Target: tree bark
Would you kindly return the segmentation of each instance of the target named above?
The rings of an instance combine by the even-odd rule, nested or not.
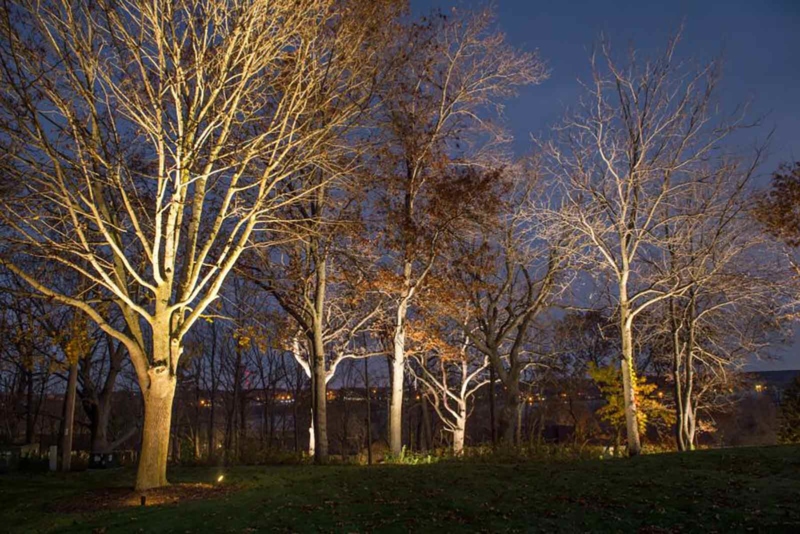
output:
[[[315,442],[314,414],[314,408],[312,403],[312,407],[310,411],[310,422],[308,431],[309,433],[309,442],[308,451],[309,457],[315,458],[316,449]]]
[[[509,445],[515,444],[515,431],[517,423],[519,408],[519,386],[518,379],[509,382],[506,386],[506,393],[503,406],[500,411],[499,424],[499,435],[500,439],[504,444]]]
[[[209,393],[209,410],[208,433],[207,437],[208,443],[208,460],[210,464],[213,460],[216,454],[215,447],[215,431],[216,419],[215,421],[217,378],[216,369],[217,330],[215,326],[211,328],[211,339],[212,343],[210,355],[210,375],[211,385]]]
[[[141,491],[168,485],[166,473],[173,401],[176,387],[176,379],[170,372],[168,366],[152,367],[148,372],[149,378],[149,385],[143,389],[144,409],[144,425],[135,490]]]
[[[313,417],[314,443],[315,447],[314,456],[316,463],[326,463],[329,456],[327,428],[327,376],[325,363],[324,346],[322,335],[322,326],[321,322],[314,328],[313,343],[313,363],[312,367],[314,392],[313,399]]]
[[[389,416],[389,448],[392,455],[399,456],[402,451],[402,408],[404,392],[405,348],[405,331],[400,327],[395,333],[394,340],[394,352],[392,360],[391,385]]]
[[[389,418],[389,448],[392,455],[399,456],[402,451],[403,406],[404,390],[404,377],[406,360],[405,347],[406,333],[405,326],[412,289],[411,287],[412,263],[406,260],[403,268],[404,284],[403,293],[396,314],[394,327],[390,399]],[[412,204],[409,197],[406,198],[408,213],[412,211]]]
[[[636,398],[636,375],[633,346],[632,329],[629,323],[629,311],[625,302],[621,303],[622,356],[621,360],[624,402],[624,407],[626,422],[628,456],[635,456],[641,453],[641,446],[639,432],[637,403]]]
[[[459,417],[456,422],[456,426],[453,432],[453,451],[454,455],[458,456],[462,454],[464,450],[465,436],[465,427],[466,421],[465,417]]]
[[[108,431],[108,426],[112,410],[113,394],[117,377],[120,373],[125,352],[125,346],[120,343],[113,349],[112,340],[108,339],[109,369],[104,381],[102,390],[98,393],[91,375],[92,360],[88,357],[81,359],[81,372],[83,379],[83,386],[80,392],[82,407],[90,422],[90,443],[92,452],[109,452]]]

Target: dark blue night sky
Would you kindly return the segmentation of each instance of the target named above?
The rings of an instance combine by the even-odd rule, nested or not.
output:
[[[514,46],[530,50],[538,49],[551,70],[551,77],[541,85],[524,89],[518,97],[506,105],[506,119],[515,136],[515,150],[520,156],[531,150],[530,135],[546,136],[549,127],[560,119],[566,107],[574,104],[579,94],[578,80],[589,78],[589,54],[601,33],[607,36],[618,51],[632,46],[644,52],[659,50],[682,23],[684,28],[678,52],[681,58],[702,61],[722,56],[725,67],[720,93],[724,106],[731,112],[737,105],[750,101],[750,118],[764,117],[760,126],[740,134],[735,141],[745,147],[760,143],[774,128],[769,157],[762,170],[762,184],[780,162],[800,160],[800,0],[682,0],[660,1],[604,0],[558,0],[552,1],[494,0],[500,27]],[[411,0],[415,12],[422,13],[434,7],[448,12],[453,6],[479,6],[485,3],[448,0]],[[784,351],[782,362],[753,366],[762,369],[800,368],[800,342]]]
[[[774,127],[770,165],[775,166],[779,161],[800,160],[800,0],[680,0],[676,1],[586,0],[533,1],[529,0],[494,0],[500,26],[512,44],[523,49],[538,49],[551,68],[551,77],[542,85],[525,89],[506,109],[507,119],[516,137],[516,151],[521,154],[530,149],[530,134],[541,135],[563,115],[564,108],[574,103],[579,93],[577,79],[588,79],[589,69],[588,57],[600,34],[604,33],[618,50],[632,46],[645,52],[662,48],[669,36],[684,23],[683,37],[678,52],[682,58],[704,60],[722,56],[725,64],[721,94],[728,109],[746,101],[752,101],[751,118],[765,116],[762,128],[747,132],[752,141],[762,138]],[[433,7],[447,11],[454,6],[477,6],[483,3],[448,0],[411,0],[415,11],[422,12]]]

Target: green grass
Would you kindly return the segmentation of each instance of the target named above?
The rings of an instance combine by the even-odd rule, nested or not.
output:
[[[175,505],[136,507],[87,514],[58,512],[58,503],[97,488],[132,484],[132,471],[74,473],[69,475],[0,475],[0,529],[15,532],[384,532],[705,532],[800,532],[800,447],[771,447],[654,455],[632,459],[542,463],[507,464],[442,462],[430,465],[332,466],[241,467],[225,470],[225,483],[237,485],[237,490],[215,499],[185,502]],[[169,471],[172,482],[213,481],[221,470],[212,468],[177,468]]]

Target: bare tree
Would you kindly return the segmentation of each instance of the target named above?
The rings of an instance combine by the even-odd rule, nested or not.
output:
[[[3,199],[2,220],[10,245],[1,263],[45,296],[81,310],[127,349],[145,399],[144,429],[136,485],[139,490],[165,485],[169,432],[176,373],[184,338],[214,299],[256,230],[271,223],[271,213],[307,192],[283,189],[287,177],[327,163],[318,159],[363,106],[366,81],[361,72],[374,53],[361,26],[365,9],[378,4],[327,0],[256,1],[214,0],[155,1],[51,0],[4,4],[0,16],[0,134],[12,157],[3,159],[3,173],[25,186]],[[54,288],[40,274],[44,267],[69,271],[86,282],[71,288]],[[109,322],[109,309],[116,307],[124,318],[124,329]],[[97,298],[89,299],[76,288],[89,288]],[[27,256],[41,263],[22,263]]]
[[[455,455],[463,454],[470,401],[479,389],[488,383],[486,372],[490,364],[488,357],[470,348],[469,338],[461,328],[441,316],[439,319],[425,320],[425,326],[421,328],[412,323],[410,335],[412,346],[415,350],[412,354],[410,368],[416,379],[423,384],[429,398],[446,431],[452,435],[452,450]],[[453,335],[462,339],[452,340]]]
[[[661,306],[669,341],[676,416],[676,440],[679,451],[693,449],[696,442],[698,414],[715,407],[725,398],[724,392],[730,387],[732,373],[746,363],[744,359],[762,356],[780,331],[789,311],[791,272],[781,260],[781,254],[752,219],[754,201],[752,181],[762,153],[758,151],[750,163],[742,158],[727,158],[711,167],[704,167],[689,188],[691,193],[673,204],[665,204],[662,227],[667,248],[666,261],[662,264],[651,263],[650,269],[667,271],[689,289],[684,294],[670,296]]]
[[[690,193],[696,170],[739,122],[736,118],[729,121],[715,119],[714,97],[718,76],[718,64],[713,62],[696,69],[681,63],[675,56],[677,37],[670,40],[664,52],[655,58],[643,60],[633,52],[622,64],[615,60],[607,43],[602,43],[600,60],[593,59],[593,76],[578,107],[557,130],[561,137],[546,146],[564,208],[552,213],[553,223],[564,225],[582,236],[584,260],[613,281],[621,338],[621,359],[629,455],[640,453],[635,392],[636,375],[633,332],[635,319],[648,308],[667,299],[684,295],[691,285],[669,272],[648,269],[649,264],[662,262],[666,244],[663,231],[665,207]]]

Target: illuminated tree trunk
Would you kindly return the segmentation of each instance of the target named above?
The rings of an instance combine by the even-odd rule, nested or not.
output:
[[[463,399],[457,402],[457,413],[455,419],[455,426],[453,430],[453,453],[457,456],[463,454],[465,443],[465,437],[467,418],[468,414],[467,409],[467,399]]]
[[[466,413],[464,415],[457,418],[456,421],[456,425],[453,431],[453,453],[457,456],[463,454],[465,439]]]
[[[407,304],[404,299],[398,309],[393,341],[393,348],[391,382],[391,390],[389,416],[389,446],[391,454],[396,456],[402,453],[402,409],[404,392],[405,354],[405,324],[407,309]]]
[[[390,406],[389,423],[389,444],[390,452],[394,455],[399,455],[402,450],[402,409],[404,390],[404,378],[405,362],[402,354],[404,353],[404,333],[398,333],[395,337],[395,350],[392,361]],[[399,337],[403,339],[398,340]]]
[[[685,444],[687,450],[694,450],[696,427],[696,407],[693,401],[694,383],[694,359],[693,355],[694,343],[694,335],[693,330],[690,326],[689,331],[689,341],[687,349],[685,370],[684,394],[684,411],[683,416],[679,421]]]
[[[154,323],[152,365],[148,368],[146,377],[140,377],[140,383],[144,404],[144,417],[141,447],[135,489],[140,491],[169,485],[166,474],[170,437],[172,410],[177,381],[170,362],[176,361],[180,354],[180,341],[170,335],[172,314],[164,312],[156,315]]]
[[[308,431],[309,433],[309,444],[308,451],[309,457],[315,457],[315,441],[314,418],[314,409],[313,404],[310,413],[310,423]]]
[[[636,385],[636,377],[632,331],[629,307],[623,291],[623,296],[620,303],[620,316],[622,336],[622,357],[621,361],[624,403],[624,409],[626,421],[628,456],[636,456],[641,452],[636,395],[635,391]]]
[[[148,372],[149,378],[149,385],[143,389],[144,407],[144,420],[142,440],[135,489],[139,491],[169,485],[166,474],[173,401],[176,387],[176,379],[169,371],[167,366],[151,368]]]

